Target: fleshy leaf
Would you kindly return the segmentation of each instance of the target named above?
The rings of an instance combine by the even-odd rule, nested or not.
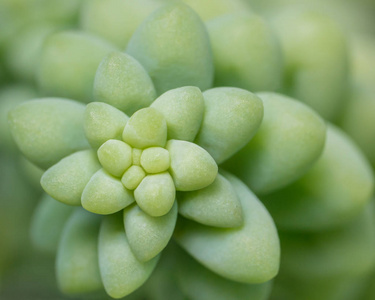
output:
[[[177,207],[177,202],[175,202],[171,210],[167,214],[160,217],[153,217],[141,210],[137,205],[124,209],[124,222],[126,234],[128,241],[133,253],[138,260],[143,262],[148,261],[160,253],[167,245],[173,233],[175,226],[178,212]]]
[[[155,85],[157,91],[159,95],[171,89],[184,86],[196,86],[203,90],[211,87],[213,78],[213,60],[208,35],[204,25],[197,14],[189,7],[181,3],[174,3],[160,8],[151,14],[138,28],[133,35],[129,42],[126,52],[133,56],[143,65],[150,75]]]
[[[200,264],[182,250],[177,253],[172,254],[178,254],[178,260],[176,263],[178,283],[184,293],[189,299],[202,300],[242,300],[246,299],[257,300],[268,300],[272,289],[272,280],[261,284],[246,284],[228,280],[212,272]]]
[[[99,262],[101,275],[106,292],[113,298],[121,298],[131,293],[142,285],[148,278],[151,274],[157,263],[159,255],[146,262],[139,262],[132,252],[127,238],[125,233],[121,215],[116,214],[104,217],[101,227],[99,237]]]
[[[112,214],[124,208],[134,202],[133,194],[125,188],[119,179],[111,176],[102,169],[101,169],[95,173],[87,184],[83,192],[81,201],[84,208],[89,211],[98,214]]]
[[[215,69],[215,75],[214,86],[230,86],[242,88],[253,92],[262,91],[273,91],[281,87],[282,71],[282,61],[281,48],[275,35],[270,28],[267,22],[257,15],[247,12],[237,12],[219,17],[207,22],[207,26],[213,50]]]
[[[56,268],[58,285],[63,292],[69,294],[77,294],[93,292],[102,289],[103,287],[99,271],[98,258],[98,239],[99,227],[101,218],[98,216],[85,211],[78,207],[69,219],[64,229],[59,245],[56,261]]]
[[[175,201],[176,196],[176,192],[172,177],[167,171],[163,173],[155,174],[151,174],[146,176],[135,190],[134,193],[134,197],[139,207],[145,212],[151,216],[155,217],[159,217],[164,215],[168,213],[171,209]]]
[[[39,86],[44,94],[48,95],[66,97],[79,100],[87,103],[93,100],[92,91],[96,71],[101,61],[108,53],[117,50],[114,46],[96,36],[81,32],[68,31],[64,31],[50,35],[45,41],[41,57],[38,81]]]
[[[57,249],[59,240],[64,226],[74,209],[74,207],[61,203],[52,198],[48,195],[44,194],[33,215],[32,219],[30,232],[33,245],[39,250],[48,252],[55,253]]]
[[[158,7],[163,4],[164,0],[139,0],[135,1],[131,0],[108,0],[103,2],[102,0],[92,0],[88,1],[84,1],[81,11],[81,17],[80,19],[82,28],[85,30],[102,37],[116,45],[122,49],[124,49],[134,32],[144,19]]]
[[[255,95],[245,90],[237,88],[229,88],[228,87],[211,89],[203,93],[205,104],[205,112],[200,132],[199,132],[195,142],[208,151],[218,164],[223,162],[247,144],[257,131],[261,123],[263,116],[263,108],[262,101]]]
[[[222,175],[218,174],[214,182],[210,185],[200,190],[188,192],[178,193],[179,207],[179,213],[185,217],[205,225],[217,227],[225,227],[229,228],[238,227],[243,224],[243,214],[241,204],[235,191],[230,182],[226,179]]]
[[[189,86],[171,90],[166,92],[159,97],[152,103],[151,107],[153,107],[162,113],[166,119],[168,130],[168,139],[173,139],[189,141],[193,141],[198,132],[199,128],[200,128],[204,113],[204,100],[201,91],[196,87]]]
[[[142,149],[147,147],[156,146],[164,147],[166,142],[167,136],[167,126],[166,121],[161,113],[155,109],[150,107],[139,110],[133,114],[127,123],[123,132],[122,136],[124,141],[133,147]]]
[[[166,149],[159,147],[151,147],[142,151],[141,160],[140,158],[140,163],[144,170],[148,173],[160,173],[165,171],[169,168],[170,164],[170,158],[169,153]]]
[[[133,161],[132,156],[132,148],[128,145],[122,141],[112,139],[105,142],[98,150],[98,158],[104,169],[108,172],[114,176],[120,177],[125,171],[127,169],[131,166]]]
[[[41,168],[46,169],[56,163],[64,157],[72,153],[89,147],[84,135],[83,124],[84,105],[71,100],[56,98],[45,98],[31,101],[21,104],[11,111],[9,115],[9,121],[10,129],[15,140],[22,153],[32,162]]]
[[[55,199],[69,205],[81,205],[81,198],[83,190],[90,179],[101,167],[95,152],[91,150],[85,150],[83,151],[77,152],[66,157],[50,168],[44,173],[41,179],[41,185],[46,192]]]
[[[236,192],[242,206],[244,217],[244,225],[237,229],[223,229],[205,226],[185,219],[179,219],[174,236],[178,243],[197,260],[212,271],[228,279],[244,283],[263,283],[273,278],[278,273],[280,254],[280,246],[276,228],[270,215],[261,203],[249,189],[238,179],[233,176],[226,173],[224,176],[232,185]]]
[[[110,139],[121,139],[124,128],[129,118],[121,111],[110,105],[104,103],[94,102],[87,105],[85,112],[84,119],[84,124],[85,134],[92,147],[98,148],[105,142]]]
[[[132,190],[136,189],[143,179],[145,178],[146,174],[142,167],[141,167],[137,165],[132,165],[124,174],[121,179],[121,181],[126,188],[130,190]]]
[[[355,217],[363,210],[365,205],[371,200],[374,186],[374,177],[369,163],[354,143],[340,130],[331,125],[327,129],[327,138],[323,154],[311,169],[302,177],[294,183],[281,190],[261,198],[272,215],[278,227],[283,229],[304,230],[325,230],[340,225],[344,225]]]
[[[133,58],[131,56],[121,52],[113,52],[105,57],[99,66],[96,75],[94,85],[94,96],[95,100],[107,103],[130,115],[142,108],[149,106],[156,97],[156,92],[152,82],[149,76],[140,63]]]
[[[262,123],[258,132],[254,139],[247,144],[244,148],[225,163],[224,167],[243,180],[257,195],[266,194],[281,188],[294,181],[307,172],[309,168],[313,165],[322,153],[326,136],[326,127],[322,118],[310,108],[303,104],[288,97],[272,93],[260,93],[259,96],[262,99],[264,107],[264,117]]]
[[[189,191],[201,189],[211,184],[215,180],[218,170],[217,164],[207,151],[195,144],[189,142],[177,140],[170,140],[167,142],[166,149],[170,152],[171,162],[170,171],[176,187],[176,190],[181,191]]]

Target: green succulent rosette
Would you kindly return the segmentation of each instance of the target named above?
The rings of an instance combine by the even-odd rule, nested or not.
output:
[[[278,273],[279,245],[277,233],[271,217],[256,197],[239,179],[223,171],[218,174],[219,164],[226,161],[251,140],[261,124],[263,117],[263,101],[255,94],[236,88],[216,88],[202,92],[196,87],[187,86],[168,91],[153,101],[150,107],[141,108],[129,117],[122,111],[104,102],[93,102],[86,105],[71,100],[59,98],[45,98],[28,101],[13,109],[9,116],[10,128],[16,143],[27,158],[45,170],[41,180],[42,187],[51,196],[45,198],[38,209],[32,228],[34,243],[41,248],[53,251],[56,247],[56,238],[48,238],[61,233],[61,227],[65,222],[57,252],[57,276],[60,288],[68,294],[88,293],[104,287],[107,293],[114,298],[121,298],[131,293],[145,282],[156,266],[161,252],[167,245],[173,234],[177,242],[199,262],[231,283],[256,284],[268,281]],[[53,204],[52,198],[62,203]],[[55,226],[45,226],[54,221]]]

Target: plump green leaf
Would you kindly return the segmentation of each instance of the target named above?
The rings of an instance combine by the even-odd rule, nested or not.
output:
[[[57,249],[59,240],[65,224],[73,211],[74,207],[60,203],[48,195],[44,194],[34,212],[32,219],[30,232],[32,244],[38,249],[47,252],[55,253]]]
[[[169,168],[170,164],[170,157],[169,153],[166,149],[159,147],[151,147],[144,150],[143,150],[141,155],[140,162],[140,163],[144,170],[148,173],[160,173],[165,171]]]
[[[171,160],[170,171],[175,184],[176,190],[181,191],[189,191],[201,189],[211,184],[215,180],[218,170],[217,164],[207,151],[193,143],[177,140],[169,140],[165,148],[169,151]]]
[[[325,124],[321,117],[311,109],[305,105],[285,96],[272,93],[261,93],[257,95],[262,99],[264,107],[264,117],[259,130],[253,140],[248,143],[245,147],[225,163],[224,167],[243,180],[257,195],[266,194],[281,188],[294,181],[306,172],[316,161],[322,153],[326,136],[326,129]]]
[[[213,60],[208,35],[204,26],[198,15],[189,7],[181,3],[174,3],[162,7],[153,12],[139,27],[135,32],[129,42],[126,52],[133,56],[143,65],[150,75],[155,85],[156,90],[159,95],[171,89],[184,86],[196,86],[203,90],[207,89],[212,85],[213,75]]]
[[[132,148],[127,144],[122,141],[112,139],[105,142],[98,150],[97,155],[98,153],[98,158],[104,169],[112,175],[119,177],[124,174],[125,170],[131,166],[133,161],[132,156]]]
[[[237,13],[225,14],[206,23],[208,30],[213,51],[215,70],[214,86],[230,86],[242,88],[255,92],[260,91],[274,91],[281,87],[283,60],[282,62],[281,48],[277,39],[267,22],[257,15],[247,12],[242,11]]]
[[[44,169],[48,168],[64,157],[72,153],[89,147],[84,135],[83,124],[84,105],[71,100],[56,98],[45,98],[31,101],[22,104],[13,109],[9,114],[9,123],[10,129],[15,140],[22,153],[32,162]]]
[[[195,141],[199,145],[208,151],[218,164],[223,162],[247,144],[257,131],[261,123],[263,116],[263,108],[262,101],[255,95],[245,90],[237,88],[228,88],[224,87],[211,89],[203,93],[205,102],[205,113],[201,128]]]
[[[160,253],[167,245],[173,233],[177,218],[178,211],[177,206],[177,202],[175,202],[172,208],[167,214],[160,217],[153,217],[141,210],[137,205],[124,209],[124,220],[125,230],[128,241],[133,253],[138,260],[144,262],[148,261]]]
[[[159,217],[164,215],[168,213],[171,209],[175,201],[176,195],[176,191],[173,180],[171,176],[168,172],[147,175],[137,187],[134,192],[134,197],[137,203],[142,210],[151,216],[155,217]]]
[[[99,271],[98,256],[98,237],[100,221],[100,217],[85,211],[77,207],[73,214],[69,219],[64,229],[60,242],[57,254],[56,269],[59,288],[65,293],[70,294],[77,294],[93,292],[103,288],[102,282]]]
[[[110,139],[122,139],[122,133],[126,124],[129,119],[129,117],[121,111],[112,106],[105,103],[94,102],[88,104],[85,111],[84,118],[84,128],[86,137],[93,148],[98,148],[105,142]]]
[[[243,214],[240,201],[239,200],[236,192],[229,181],[219,174],[218,174],[214,182],[210,185],[202,189],[194,191],[178,193],[179,207],[179,213],[187,218],[205,225],[217,227],[225,227],[229,228],[238,227],[243,224]]]
[[[93,92],[95,100],[98,101],[107,103],[130,115],[139,109],[149,106],[156,97],[156,92],[153,84],[149,76],[140,63],[133,58],[131,56],[121,52],[113,52],[108,55],[102,60],[96,73]]]
[[[139,262],[132,252],[127,238],[125,233],[121,215],[116,214],[109,216],[105,216],[101,226],[99,238],[99,262],[101,275],[106,292],[113,298],[121,298],[126,296],[141,286],[148,278],[151,274],[157,263],[159,255],[146,262]]]
[[[211,227],[203,225],[181,218],[177,224],[174,237],[181,246],[197,260],[212,271],[228,279],[239,282],[246,283],[261,283],[271,280],[277,273],[279,268],[280,248],[278,236],[276,228],[270,215],[261,203],[255,196],[241,181],[227,173],[223,175],[232,185],[236,192],[242,206],[244,218],[244,224],[240,228],[230,229],[224,229]]]
[[[193,141],[198,132],[199,128],[200,128],[204,113],[204,100],[201,91],[196,87],[189,86],[171,90],[164,93],[153,102],[151,106],[155,108],[163,114],[166,120],[168,129],[168,139],[173,139],[189,141]]]
[[[81,205],[81,199],[82,193],[86,185],[94,174],[96,172],[101,168],[100,164],[97,159],[96,153],[92,150],[84,150],[72,154],[64,158],[45,172],[41,179],[41,185],[46,192],[55,199],[69,205]]]
[[[79,100],[87,103],[93,100],[92,90],[96,71],[102,59],[110,52],[117,50],[114,46],[96,36],[81,32],[76,31],[62,31],[51,35],[47,38],[44,44],[41,56],[39,73],[37,78],[39,86],[44,94],[48,96],[55,96],[66,97]]]
[[[370,165],[359,149],[344,133],[331,124],[327,129],[327,138],[323,154],[312,168],[301,178],[284,189],[264,197],[262,200],[274,218],[278,228],[294,230],[321,230],[345,224],[355,217],[363,210],[365,205],[371,200],[374,186],[374,177]]]
[[[132,190],[136,189],[143,179],[145,178],[146,174],[143,168],[137,165],[132,165],[124,174],[121,179],[121,181],[126,188],[130,190]]]
[[[91,178],[84,189],[81,200],[84,208],[89,211],[98,214],[112,214],[124,208],[134,202],[134,199],[132,193],[124,187],[120,180],[107,173],[102,169],[99,169]]]
[[[127,123],[123,132],[122,136],[124,141],[133,147],[142,149],[147,147],[156,146],[164,147],[166,142],[167,136],[167,126],[166,121],[162,114],[153,108],[150,107],[139,110],[133,114]]]

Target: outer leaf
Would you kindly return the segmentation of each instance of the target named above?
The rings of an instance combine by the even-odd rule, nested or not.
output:
[[[255,196],[241,181],[229,174],[225,174],[225,176],[233,186],[241,202],[244,214],[244,225],[237,229],[222,229],[205,226],[194,222],[182,219],[176,229],[175,238],[180,245],[196,259],[212,271],[228,279],[244,283],[262,283],[271,279],[277,274],[279,266],[280,250],[278,235],[272,219],[264,207]]]
[[[9,123],[12,134],[18,146],[24,155],[31,161],[40,167],[45,169],[56,163],[65,156],[82,149],[89,148],[83,132],[83,121],[84,105],[70,100],[57,98],[45,98],[27,102],[18,106],[9,113]]]
[[[57,249],[59,240],[64,226],[74,209],[72,206],[69,206],[59,202],[49,196],[46,193],[42,198],[35,211],[32,218],[30,233],[32,242],[34,246],[43,251],[54,253]]]
[[[175,184],[176,190],[181,191],[188,191],[201,189],[211,184],[215,180],[218,170],[217,164],[207,151],[193,143],[177,140],[169,140],[165,148],[169,151],[171,160],[170,171]]]
[[[134,202],[134,199],[132,193],[124,187],[120,180],[107,173],[102,169],[101,169],[95,173],[87,184],[83,191],[81,201],[84,208],[89,211],[98,214],[112,214],[124,208]]]
[[[98,171],[101,167],[97,159],[96,153],[91,150],[85,150],[83,151],[77,152],[65,158],[47,170],[43,175],[41,179],[41,185],[46,192],[55,199],[69,205],[81,205],[81,198],[84,188],[96,171]]]
[[[253,140],[249,143],[238,153],[225,163],[225,168],[231,171],[239,177],[257,194],[266,194],[281,188],[294,181],[306,172],[320,156],[323,150],[326,134],[325,122],[312,110],[308,107],[290,98],[281,95],[270,93],[261,93],[259,95],[263,102],[264,108],[264,119],[257,134]]]
[[[105,142],[110,139],[121,139],[124,128],[129,118],[121,111],[110,105],[104,103],[94,102],[88,104],[85,111],[84,120],[85,118],[84,124],[85,134],[92,147],[98,148]]]
[[[345,224],[358,215],[370,200],[373,193],[374,183],[374,177],[369,163],[354,143],[340,130],[331,125],[327,129],[327,139],[323,153],[314,166],[301,178],[293,184],[284,189],[262,198],[279,228],[298,230],[321,230]]]
[[[139,109],[149,106],[156,97],[156,92],[153,84],[149,76],[140,63],[133,58],[131,56],[121,52],[113,52],[105,57],[100,64],[96,74],[94,85],[94,97],[96,101],[105,102],[113,106],[130,115]]]
[[[263,107],[262,102],[256,95],[244,90],[236,88],[214,88],[203,93],[205,102],[205,113],[201,129],[197,137],[195,142],[208,151],[218,164],[223,162],[247,144],[257,131],[261,123],[263,116]]]
[[[203,96],[199,88],[188,86],[190,87],[185,87],[174,89],[164,93],[153,102],[151,106],[155,108],[164,115],[167,122],[168,132],[168,139],[173,139],[189,141],[193,141],[198,132],[203,118],[204,110],[204,101]]]
[[[44,94],[48,95],[66,97],[86,102],[93,101],[92,88],[96,71],[103,57],[110,52],[117,50],[114,46],[95,36],[80,32],[68,31],[65,31],[53,34],[46,39],[41,57],[38,81],[40,87]]]
[[[135,257],[140,261],[148,261],[160,253],[167,245],[173,233],[175,226],[178,212],[177,207],[177,203],[175,202],[173,207],[166,215],[159,217],[152,217],[141,210],[137,205],[124,209],[124,221],[125,229],[129,244]]]
[[[120,215],[114,215],[110,216],[106,216],[101,226],[99,238],[99,262],[101,275],[105,289],[110,296],[114,298],[121,298],[131,293],[138,288],[148,279],[156,265],[159,258],[158,256],[145,263],[138,261],[132,252],[125,234],[123,223]]]
[[[203,91],[211,86],[213,77],[213,64],[211,51],[208,36],[205,28],[202,22],[196,13],[187,6],[181,3],[172,4],[164,6],[152,13],[140,26],[133,35],[128,44],[127,52],[141,62],[150,75],[159,95],[171,89],[183,86],[197,86]]]
[[[269,27],[267,22],[257,15],[247,12],[242,11],[237,13],[227,14],[207,22],[207,26],[213,50],[215,69],[215,75],[214,86],[230,86],[243,88],[254,92],[259,91],[273,91],[281,87],[282,71],[282,61],[281,48],[275,35]]]
[[[242,300],[246,299],[257,300],[268,300],[272,287],[272,282],[270,281],[260,284],[248,284],[240,283],[226,279],[212,272],[197,262],[192,257],[181,251],[178,254],[178,260],[176,263],[178,284],[184,293],[189,299],[202,300]]]
[[[241,204],[235,191],[230,182],[226,179],[222,175],[218,174],[214,182],[210,185],[202,189],[195,191],[178,193],[179,207],[179,213],[185,217],[205,225],[217,227],[225,227],[229,228],[238,227],[243,224],[243,214]]]
[[[58,249],[56,266],[57,278],[60,289],[65,293],[70,294],[75,294],[92,292],[102,288],[102,283],[99,271],[98,258],[98,234],[100,221],[100,217],[87,212],[82,209],[77,208],[65,227],[63,233]]]

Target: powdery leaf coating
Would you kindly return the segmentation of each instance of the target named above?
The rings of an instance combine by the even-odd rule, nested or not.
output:
[[[35,210],[32,217],[30,233],[32,244],[39,250],[52,253],[56,252],[61,234],[64,226],[74,209],[74,207],[60,203],[45,193]]]
[[[238,179],[227,173],[224,176],[233,186],[241,202],[244,216],[244,225],[237,229],[222,229],[206,226],[184,219],[180,219],[177,225],[174,237],[179,244],[191,255],[210,270],[228,279],[239,282],[246,283],[263,283],[273,278],[278,273],[280,254],[280,248],[278,236],[276,228],[270,215],[261,203],[249,189]]]
[[[167,214],[160,217],[153,217],[142,211],[137,205],[124,209],[124,225],[129,244],[136,258],[140,261],[144,262],[148,261],[160,253],[167,245],[172,236],[178,215],[177,202],[174,202],[172,209]]]
[[[182,0],[184,2],[196,11],[202,20],[206,21],[228,13],[241,12],[246,11],[251,12],[250,5],[246,1],[238,0],[204,0],[206,1],[198,0]]]
[[[146,17],[162,4],[163,4],[163,0],[139,0],[135,1],[131,0],[107,0],[103,2],[102,0],[92,0],[88,1],[85,1],[81,10],[81,15],[80,22],[83,29],[102,37],[116,45],[121,49],[125,49],[126,46],[133,33]]]
[[[183,86],[196,86],[203,90],[211,87],[213,78],[213,64],[212,55],[207,32],[204,25],[197,14],[189,7],[181,3],[175,3],[161,7],[154,12],[138,27],[130,40],[126,52],[133,56],[143,65],[150,75],[155,85],[156,90],[159,95],[171,89]]]
[[[314,109],[324,118],[330,120],[336,119],[342,106],[342,101],[346,96],[348,84],[349,64],[347,44],[344,33],[338,25],[324,13],[306,9],[297,9],[287,10],[271,20],[281,42],[285,64],[285,73],[284,92],[293,97],[305,103]]]
[[[134,202],[133,194],[125,188],[120,181],[107,173],[102,169],[101,169],[95,173],[87,184],[83,192],[81,201],[84,208],[89,211],[98,214],[112,214],[124,208]]]
[[[140,63],[133,58],[131,56],[121,52],[113,52],[108,55],[102,60],[96,73],[93,92],[95,100],[98,101],[107,103],[130,115],[142,108],[149,106],[156,97],[156,92],[152,82],[149,76]]]
[[[189,299],[200,300],[242,300],[246,299],[257,300],[268,300],[272,289],[272,280],[261,284],[246,284],[228,280],[212,272],[200,264],[185,252],[180,251],[173,254],[178,254],[178,260],[176,264],[178,285]]]
[[[202,189],[195,191],[182,193],[178,193],[179,207],[179,213],[183,216],[189,219],[208,226],[233,228],[241,226],[243,223],[243,214],[240,202],[237,195],[230,182],[226,179],[222,175],[218,174],[214,182],[210,185]]]
[[[114,46],[96,36],[81,32],[69,31],[62,31],[64,32],[55,33],[49,36],[45,41],[41,57],[39,73],[37,77],[39,86],[44,94],[56,96],[66,97],[79,100],[87,103],[93,100],[92,89],[96,71],[102,59],[110,52],[117,50]]]
[[[213,51],[215,70],[214,86],[230,86],[242,88],[253,92],[262,91],[273,91],[281,88],[282,70],[282,61],[281,48],[275,35],[265,21],[260,17],[254,14],[247,12],[237,12],[219,17],[207,22],[207,26]]]
[[[126,188],[130,190],[132,190],[136,189],[143,179],[145,178],[146,174],[142,167],[141,167],[137,165],[132,165],[124,174],[121,179],[121,181]]]
[[[222,87],[224,88],[216,88],[208,90],[203,93],[205,104],[205,112],[201,128],[195,141],[195,143],[207,150],[219,165],[248,143],[257,131],[262,121],[263,115],[263,105],[261,100],[254,94],[242,89],[236,88]]]
[[[169,140],[167,143],[166,148],[169,152],[171,160],[170,171],[177,191],[189,191],[201,189],[211,184],[216,178],[218,171],[218,167],[215,161],[206,150],[195,144],[189,142],[177,140]]]
[[[323,150],[326,136],[326,127],[324,122],[320,116],[307,106],[288,97],[272,93],[261,93],[257,95],[262,99],[264,107],[264,118],[257,134],[254,139],[241,150],[225,163],[224,168],[241,178],[257,195],[270,193],[287,185],[294,181],[306,172],[316,161],[320,156]]]
[[[122,133],[126,124],[129,119],[129,117],[121,111],[112,106],[108,104],[97,102],[92,102],[87,105],[84,116],[84,125],[85,133],[86,137],[90,144],[94,148],[98,148],[105,142],[110,139],[122,139]]]
[[[131,116],[124,129],[122,137],[124,141],[133,147],[142,149],[147,147],[156,146],[164,147],[166,142],[167,136],[167,125],[165,120],[162,114],[153,108],[150,107],[139,110]]]
[[[140,262],[134,255],[129,245],[125,232],[121,215],[117,215],[106,216],[102,223],[99,236],[99,263],[101,275],[106,292],[112,297],[118,299],[126,296],[141,286],[148,278],[151,274],[160,256],[157,256],[147,262]]]
[[[373,195],[374,183],[374,177],[370,165],[361,152],[348,136],[332,125],[328,125],[327,138],[322,155],[310,170],[296,182],[281,190],[262,198],[279,228],[299,230],[323,230],[345,224],[360,214]]]
[[[69,205],[81,205],[81,195],[86,185],[90,179],[101,167],[97,159],[95,151],[89,150],[79,151],[64,158],[50,168],[42,175],[41,182],[41,186],[50,196],[59,201]]]
[[[60,241],[56,261],[56,274],[59,287],[65,294],[78,294],[94,292],[103,288],[101,277],[99,272],[98,257],[98,236],[100,221],[100,217],[94,215],[81,209],[77,208],[66,224]]]
[[[289,274],[295,277],[312,281],[312,280],[317,279],[326,281],[337,278],[354,278],[372,271],[375,261],[375,253],[373,250],[375,246],[375,232],[374,203],[370,202],[357,218],[346,224],[346,225],[335,230],[329,230],[312,233],[286,233],[281,233],[280,237],[283,247],[283,256],[281,262],[281,268],[285,274]]]
[[[167,172],[163,172],[165,173],[154,174],[146,176],[135,190],[134,193],[134,197],[139,207],[145,212],[149,215],[155,217],[159,217],[164,215],[168,213],[171,209],[175,201],[176,195],[176,190],[171,175]]]
[[[170,158],[169,153],[166,149],[159,147],[150,147],[142,151],[141,160],[140,158],[140,163],[144,170],[148,173],[160,173],[165,171],[169,168],[170,164]]]
[[[9,114],[9,124],[11,132],[16,143],[21,151],[31,162],[44,169],[48,168],[64,157],[72,153],[89,147],[85,138],[83,128],[83,123],[84,105],[70,100],[58,98],[45,98],[26,102],[13,109]]]
[[[161,112],[166,119],[168,130],[168,139],[173,139],[189,141],[193,141],[199,130],[204,114],[204,101],[203,96],[199,88],[190,86],[174,89],[166,92],[160,96],[153,102],[151,106]]]
[[[111,140],[113,139],[107,141],[99,148],[97,153],[99,161],[105,170],[114,176],[120,177],[124,174],[125,170],[131,166],[133,161],[132,156],[132,148],[124,142],[117,140]]]

